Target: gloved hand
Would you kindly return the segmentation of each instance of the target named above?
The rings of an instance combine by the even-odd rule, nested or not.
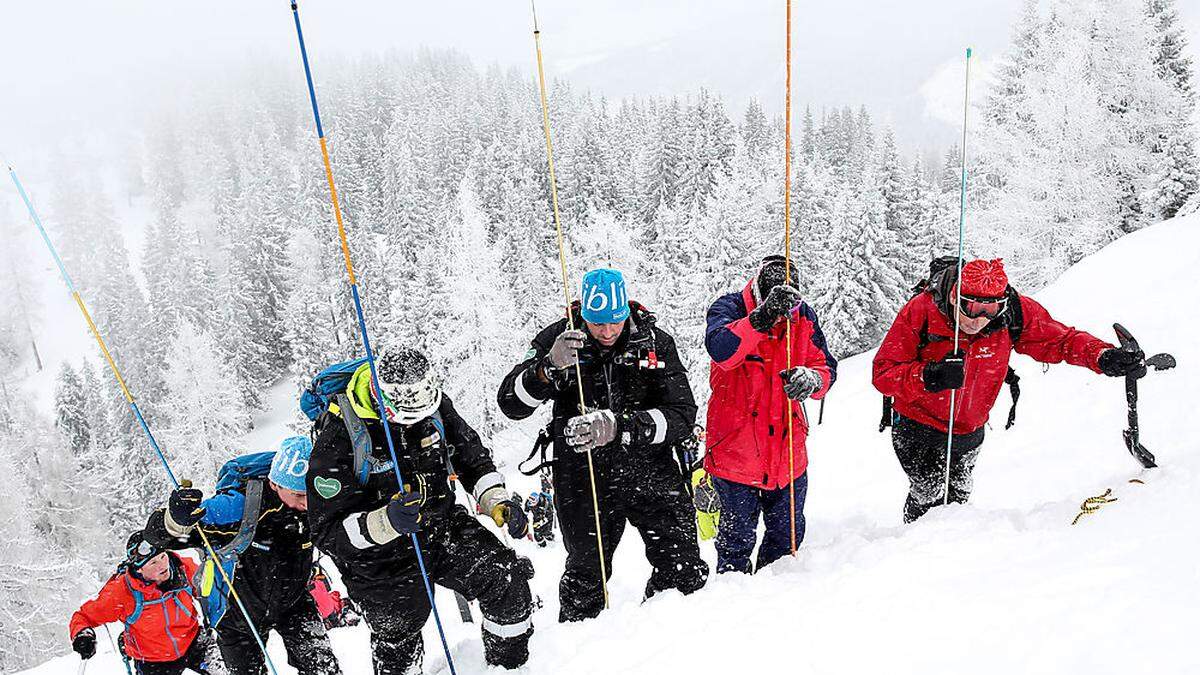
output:
[[[172,531],[170,524],[176,525],[179,529],[188,530],[201,520],[205,510],[200,506],[203,500],[203,492],[198,489],[191,487],[190,482],[185,480],[180,487],[173,491],[168,499],[167,511],[170,521],[168,529]]]
[[[771,289],[766,298],[753,310],[749,313],[748,318],[752,328],[758,332],[765,333],[775,326],[777,321],[800,304],[803,295],[796,288],[786,285],[777,285]]]
[[[522,539],[528,534],[529,526],[528,517],[516,499],[508,499],[497,504],[491,509],[490,514],[497,527],[503,527],[507,525],[508,534],[515,539]]]
[[[546,365],[550,368],[557,370],[563,370],[574,366],[578,361],[578,350],[583,347],[585,340],[585,335],[582,330],[575,329],[565,331],[556,338],[546,357]]]
[[[611,443],[617,436],[618,426],[616,417],[612,411],[604,409],[574,417],[568,420],[565,431],[566,442],[578,452],[585,452]]]
[[[86,660],[92,658],[96,652],[96,640],[94,632],[91,628],[84,628],[76,634],[72,641],[72,649],[80,655],[81,659]]]
[[[167,523],[168,519],[165,508],[160,507],[151,513],[143,530],[143,538],[157,548],[162,549],[172,549],[187,544],[190,538],[190,532],[184,532],[177,534],[170,531]]]
[[[958,389],[962,387],[964,380],[965,355],[961,351],[948,354],[942,360],[928,363],[922,371],[922,380],[927,391],[938,392],[950,389]]]
[[[1140,351],[1134,352],[1116,348],[1109,348],[1099,355],[1098,366],[1105,375],[1112,377],[1120,377],[1132,374],[1140,376],[1145,374],[1144,353]]]
[[[802,401],[810,397],[823,386],[823,380],[820,374],[812,368],[804,367],[795,367],[789,370],[782,371],[778,374],[784,382],[783,389],[788,398],[795,401]]]
[[[402,535],[410,535],[419,531],[421,518],[420,507],[423,501],[423,496],[420,492],[412,491],[406,485],[402,491],[393,496],[386,507],[386,515],[389,523],[394,531]]]

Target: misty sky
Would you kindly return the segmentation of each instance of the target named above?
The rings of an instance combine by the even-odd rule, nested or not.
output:
[[[139,123],[138,110],[192,82],[218,86],[232,72],[258,62],[290,69],[303,88],[288,0],[217,1],[186,3],[158,0],[19,2],[5,0],[0,13],[0,151],[17,164],[69,136],[127,134]],[[794,97],[796,108],[866,104],[880,121],[895,125],[903,145],[941,149],[953,142],[961,100],[961,64],[964,48],[971,44],[980,58],[980,72],[1005,49],[1019,0],[882,0],[836,3],[795,1],[794,6]],[[783,0],[604,0],[540,0],[538,8],[548,71],[609,96],[690,93],[703,85],[722,94],[732,114],[739,117],[749,96],[757,96],[770,111],[783,109],[784,5]],[[460,50],[482,67],[492,63],[534,71],[529,4],[521,1],[407,2],[372,0],[308,0],[300,5],[310,52],[317,72],[332,57],[424,46]],[[1200,0],[1179,0],[1186,24],[1200,27]]]

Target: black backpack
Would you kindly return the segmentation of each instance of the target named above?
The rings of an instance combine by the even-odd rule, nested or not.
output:
[[[951,309],[950,294],[957,274],[958,258],[954,256],[940,256],[931,261],[929,275],[914,286],[910,297],[914,298],[928,290],[933,296],[935,302],[946,316],[952,316]],[[1005,292],[1007,300],[1007,311],[1003,314],[1002,321],[1010,336],[1011,344],[1015,346],[1020,338],[1023,327],[1023,316],[1019,296],[1010,285]],[[1007,371],[1004,382],[1008,385],[1012,401],[1005,428],[1009,429],[1015,424],[1016,408],[1020,394],[1019,377],[1011,365]],[[894,423],[893,397],[883,396],[883,409],[879,427],[880,433]],[[918,353],[932,342],[947,339],[942,336],[929,336],[927,324],[921,328],[917,349]]]

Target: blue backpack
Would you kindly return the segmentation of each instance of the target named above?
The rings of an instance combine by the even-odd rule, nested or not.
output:
[[[207,555],[193,578],[193,585],[204,608],[206,620],[211,627],[217,626],[229,607],[230,589],[224,578],[235,579],[237,559],[252,544],[260,512],[265,479],[269,474],[276,451],[267,451],[236,457],[226,462],[219,471],[214,492],[219,493],[232,490],[244,491],[245,496],[242,517],[237,534],[231,541],[215,550],[217,561]],[[224,576],[215,567],[219,564],[224,571]]]
[[[351,377],[364,364],[368,362],[366,356],[351,360],[333,364],[320,371],[311,381],[308,388],[300,395],[300,408],[310,420],[315,422],[328,408],[334,397],[345,391]]]
[[[219,470],[215,487],[214,494],[242,487],[250,478],[264,478],[269,475],[272,462],[276,454],[276,451],[266,451],[239,456],[227,461]]]

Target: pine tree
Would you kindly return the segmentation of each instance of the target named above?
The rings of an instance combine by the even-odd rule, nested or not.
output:
[[[756,160],[762,156],[769,146],[771,140],[766,117],[757,99],[752,98],[747,106],[740,131],[743,146],[747,155]]]
[[[178,476],[191,478],[199,484],[215,475],[218,468],[235,453],[236,442],[250,427],[250,418],[241,393],[241,388],[223,359],[215,341],[186,321],[180,324],[179,333],[168,359],[166,381],[171,402],[167,423],[161,435],[172,450],[173,468]]]
[[[1198,185],[1195,131],[1192,121],[1195,103],[1192,81],[1192,60],[1186,53],[1187,42],[1184,30],[1180,23],[1174,0],[1150,0],[1145,4],[1152,31],[1153,60],[1156,74],[1167,85],[1170,98],[1165,104],[1171,116],[1156,138],[1150,139],[1152,160],[1158,167],[1151,177],[1151,186],[1146,199],[1156,215],[1164,219],[1173,217],[1188,200],[1197,193]]]

